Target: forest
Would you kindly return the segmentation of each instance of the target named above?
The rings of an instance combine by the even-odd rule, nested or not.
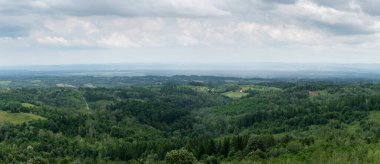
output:
[[[380,82],[350,79],[319,79],[315,80],[289,79],[258,79],[203,76],[169,76],[115,77],[67,76],[63,77],[0,77],[0,163],[118,163],[160,163],[181,164],[204,163],[208,164],[231,163],[374,163],[380,161]]]

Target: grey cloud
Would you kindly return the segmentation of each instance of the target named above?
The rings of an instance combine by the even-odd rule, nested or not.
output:
[[[362,25],[351,24],[343,23],[335,23],[317,22],[313,22],[314,26],[318,28],[323,29],[333,34],[338,35],[366,35],[376,33],[377,31],[370,29]]]
[[[20,0],[18,1],[1,1],[0,4],[0,12],[1,14],[10,15],[17,15],[34,14],[41,13],[46,11],[46,8],[42,8],[42,7],[30,2],[34,2],[36,1]]]
[[[357,2],[360,4],[362,11],[371,15],[378,16],[380,16],[380,8],[379,10],[380,5],[380,1],[378,0],[362,0]]]
[[[27,15],[35,19],[39,19],[38,23],[30,22],[30,27],[19,26],[21,23],[11,26],[0,26],[0,37],[15,37],[28,35],[30,31],[35,32],[33,37],[46,42],[65,42],[60,37],[67,39],[67,42],[74,42],[69,46],[78,44],[83,40],[93,44],[97,39],[106,38],[128,42],[125,40],[132,40],[135,42],[141,35],[129,34],[141,29],[142,23],[138,22],[134,23],[127,27],[123,25],[119,28],[115,28],[117,23],[124,22],[130,22],[134,18],[147,20],[156,17],[160,19],[164,22],[161,29],[144,34],[145,40],[141,45],[158,40],[165,45],[176,45],[173,40],[162,36],[173,33],[173,39],[179,35],[178,28],[174,24],[176,18],[183,19],[192,18],[196,21],[201,20],[210,23],[209,27],[216,26],[222,26],[229,23],[250,22],[256,25],[248,27],[253,29],[247,31],[257,31],[257,26],[272,27],[278,29],[273,29],[274,33],[280,28],[284,26],[294,27],[298,30],[309,30],[317,33],[322,31],[329,33],[331,38],[344,35],[355,37],[355,35],[370,35],[378,32],[367,24],[360,21],[339,21],[340,16],[337,21],[324,21],[325,15],[317,15],[327,10],[312,11],[311,15],[306,10],[299,12],[291,9],[301,9],[298,2],[312,2],[324,7],[333,8],[339,11],[343,10],[348,13],[357,11],[351,11],[350,1],[344,0],[231,0],[154,0],[77,0],[26,0],[12,1],[0,1],[0,14],[5,17],[8,15],[15,15],[22,19]],[[61,26],[66,25],[69,27],[62,27],[61,31],[56,28],[47,28],[43,26],[50,20],[61,19],[74,18],[72,21],[63,22]],[[202,31],[204,30],[192,29],[188,26],[184,27],[185,39],[191,40],[193,36],[187,36],[187,34],[197,30]],[[364,9],[368,12],[376,13],[375,9],[370,10],[371,5],[356,2]],[[88,30],[88,24],[93,25],[100,32],[95,32],[89,35],[85,34]],[[115,20],[120,18],[120,22],[107,23],[111,25],[106,27],[107,19]],[[260,41],[271,40],[264,34],[262,38],[252,37]],[[228,36],[229,29],[218,34],[221,36]],[[79,25],[75,25],[76,20],[87,20]],[[278,10],[282,7],[288,7],[287,10]],[[143,33],[147,31],[141,30],[139,34]],[[293,33],[302,35],[299,31]],[[275,36],[279,38],[285,36],[281,35]],[[369,20],[370,22],[379,20]],[[205,35],[200,35],[201,39]],[[119,36],[113,38],[109,36]],[[373,5],[376,1],[372,0]],[[44,21],[43,18],[49,18]],[[222,22],[219,24],[214,22]],[[297,6],[293,8],[290,6]],[[71,30],[64,30],[71,28]]]
[[[261,10],[269,10],[274,9],[275,6],[281,4],[293,4],[298,0],[227,0],[223,1],[215,1],[214,4],[224,10],[231,11],[236,14],[247,13],[251,13],[258,12]]]
[[[350,8],[350,2],[351,4],[350,0],[311,0],[315,3],[321,6],[323,6],[339,10],[352,10],[351,6]]]
[[[21,14],[26,13],[30,14],[41,13],[53,15],[93,16],[113,15],[125,17],[203,17],[224,16],[230,12],[237,14],[242,13],[251,13],[251,11],[270,10],[277,4],[292,4],[296,2],[296,0],[228,0],[224,1],[214,0],[192,1],[153,0],[122,0],[124,1],[116,0],[106,0],[108,1],[100,0],[38,0],[34,1],[24,0],[18,1],[6,1],[0,2],[0,13],[17,14]],[[210,6],[205,6],[208,2]]]
[[[264,0],[266,1],[262,1],[265,2],[273,3],[286,4],[293,4],[298,0]]]
[[[228,14],[212,5],[210,1],[187,1],[156,0],[122,0],[124,1],[116,0],[106,0],[108,1],[100,0],[46,0],[32,1],[32,2],[25,0],[15,2],[11,1],[6,1],[0,2],[0,13],[18,14],[25,13],[30,14],[41,13],[53,15],[89,16],[96,16],[113,15],[125,17],[197,17],[218,16]],[[199,6],[196,6],[198,2]]]
[[[333,8],[339,10],[360,10],[365,13],[371,15],[375,16],[379,16],[380,14],[379,5],[380,7],[380,1],[378,0],[311,0],[315,3],[319,5],[328,7]],[[359,8],[355,8],[355,5],[357,7]]]
[[[226,0],[222,1],[218,0],[210,0],[198,1],[196,2],[210,3],[210,7],[216,7],[211,10],[209,10],[202,5],[196,6],[195,1],[189,1],[151,0],[122,0],[124,1],[116,0],[40,0],[36,0],[32,1],[28,0],[20,0],[18,1],[4,1],[0,2],[0,12],[10,14],[21,14],[26,13],[33,14],[37,13],[69,15],[78,16],[91,16],[114,15],[125,17],[191,17],[224,16],[223,13],[226,14],[230,12],[233,14],[254,14],[261,11],[271,10],[277,5],[291,5],[300,0]],[[377,9],[380,5],[380,1],[376,0],[309,0],[321,6],[325,6],[339,10],[354,10],[350,4],[357,4],[365,12],[372,15],[380,15],[380,10]],[[194,10],[195,7],[200,9],[198,10]],[[183,4],[182,6],[177,4]],[[189,8],[191,5],[193,8]]]

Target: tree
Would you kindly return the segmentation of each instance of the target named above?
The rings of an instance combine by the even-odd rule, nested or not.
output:
[[[208,143],[207,152],[208,156],[209,155],[215,154],[216,150],[216,146],[214,140],[211,139]]]
[[[193,154],[187,150],[183,148],[178,150],[173,150],[167,153],[165,157],[167,163],[172,164],[193,164],[197,161]]]
[[[249,138],[247,146],[248,150],[253,151],[260,149],[259,150],[265,151],[270,147],[274,145],[275,145],[275,141],[272,135],[253,135]]]
[[[28,164],[47,164],[50,162],[48,160],[40,157],[35,157],[37,158],[33,158],[28,161]]]
[[[225,138],[222,143],[222,146],[220,151],[222,152],[220,152],[223,156],[227,157],[230,149],[230,143],[229,138]]]

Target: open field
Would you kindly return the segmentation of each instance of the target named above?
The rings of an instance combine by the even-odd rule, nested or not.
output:
[[[370,111],[369,120],[379,123],[380,123],[380,111],[372,111],[371,113]]]
[[[248,95],[248,93],[241,92],[237,91],[233,92],[229,92],[223,93],[223,95],[233,99],[239,99],[243,97]]]
[[[13,81],[0,81],[0,87],[6,87]]]
[[[277,92],[282,90],[280,88],[272,87],[263,86],[255,85],[237,85],[236,87],[240,88],[234,91],[231,91],[223,93],[222,95],[226,96],[233,99],[239,99],[245,96],[247,96],[249,91],[264,92]]]
[[[35,107],[35,105],[28,103],[21,103],[22,106],[27,108],[31,108]]]
[[[211,91],[208,87],[202,86],[188,86],[194,90],[194,91],[199,92],[205,93]]]
[[[264,92],[277,91],[281,91],[281,89],[280,88],[272,87],[265,86],[253,85],[241,85],[241,89],[244,91],[252,90]]]
[[[29,113],[11,113],[3,111],[0,111],[0,125],[6,123],[16,124],[20,124],[26,122],[33,121],[31,120],[45,119],[45,118],[40,116]]]

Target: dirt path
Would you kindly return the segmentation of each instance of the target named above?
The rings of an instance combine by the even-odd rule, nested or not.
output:
[[[90,110],[89,106],[85,98],[83,96],[83,99],[86,105],[86,110]]]

